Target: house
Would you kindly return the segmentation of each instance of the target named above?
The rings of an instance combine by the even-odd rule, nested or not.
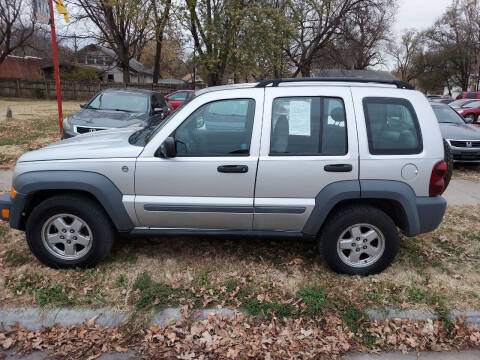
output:
[[[8,55],[4,61],[0,65],[0,78],[15,78],[33,80],[43,80],[43,75],[41,67],[40,58],[36,57],[29,56],[23,57]]]
[[[99,45],[92,44],[86,46],[80,50],[77,55],[77,64],[83,66],[87,66],[96,68],[100,74],[102,81],[109,82],[123,82],[123,69],[118,65],[116,53],[112,50]],[[130,82],[135,83],[153,83],[153,71],[132,58],[129,63],[130,71]]]
[[[194,83],[195,89],[204,87],[204,82],[202,78],[197,74],[195,75],[195,81]],[[185,83],[192,84],[193,82],[193,77],[194,75],[191,73],[187,73],[182,79]]]

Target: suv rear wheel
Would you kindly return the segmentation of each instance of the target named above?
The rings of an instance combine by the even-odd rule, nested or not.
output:
[[[44,201],[34,208],[26,223],[26,235],[28,244],[32,252],[42,263],[55,268],[63,268],[80,267],[85,268],[94,266],[104,259],[109,253],[114,241],[115,234],[112,224],[102,208],[94,201],[86,197],[65,195],[52,197]]]
[[[379,273],[391,264],[398,250],[399,238],[396,227],[392,219],[380,209],[367,205],[355,205],[341,208],[330,215],[320,235],[319,242],[319,249],[330,268],[336,272],[354,275],[367,275]]]

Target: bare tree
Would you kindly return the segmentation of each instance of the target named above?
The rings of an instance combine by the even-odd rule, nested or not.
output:
[[[336,63],[347,69],[361,70],[384,63],[385,58],[383,53],[390,39],[389,35],[394,19],[394,15],[396,7],[395,2],[390,0],[374,0],[367,6],[359,7],[343,20],[340,26],[340,33],[337,39],[335,39],[333,48],[331,52]]]
[[[156,46],[155,53],[154,65],[153,82],[157,84],[160,76],[160,67],[162,48],[164,37],[165,30],[169,22],[170,17],[170,13],[172,2],[171,0],[151,0],[152,12],[153,17],[154,21],[154,29]]]
[[[395,71],[402,81],[409,81],[415,78],[418,74],[415,65],[416,58],[421,53],[422,47],[422,35],[413,30],[407,30],[401,37],[400,43],[396,44],[391,44],[388,49],[388,50],[394,61]]]
[[[26,0],[0,0],[0,64],[4,61],[9,54],[25,45],[35,31],[35,20],[32,12],[27,9]]]
[[[370,6],[372,0],[291,0],[287,13],[295,27],[296,33],[291,43],[285,50],[294,67],[293,76],[300,74],[304,77],[310,76],[312,64],[315,58],[321,50],[331,43],[334,37],[339,34],[341,23],[354,12],[362,8]]]
[[[123,80],[126,84],[130,82],[130,69],[129,62],[133,58],[140,52],[151,37],[150,17],[152,8],[151,0],[75,0],[76,4],[83,9],[83,13],[76,16],[76,21],[88,19],[96,26],[95,31],[90,31],[89,36],[95,39],[100,43],[108,45],[116,53],[118,62],[123,70]]]

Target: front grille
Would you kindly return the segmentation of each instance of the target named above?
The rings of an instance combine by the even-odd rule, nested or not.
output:
[[[472,148],[480,148],[480,141],[464,141],[454,140],[450,140],[450,142],[453,147]]]
[[[80,126],[76,126],[75,129],[76,132],[80,134],[82,134],[92,132],[101,131],[99,130],[104,130],[104,128],[85,127]]]

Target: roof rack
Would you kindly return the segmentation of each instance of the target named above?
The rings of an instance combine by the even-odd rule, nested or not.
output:
[[[347,77],[312,77],[310,78],[284,78],[278,79],[264,80],[258,83],[255,87],[259,88],[263,88],[269,85],[273,87],[277,87],[280,83],[303,82],[341,82],[364,83],[372,83],[394,85],[400,89],[405,89],[414,90],[415,88],[414,86],[407,82],[391,79],[373,79],[369,78]]]

